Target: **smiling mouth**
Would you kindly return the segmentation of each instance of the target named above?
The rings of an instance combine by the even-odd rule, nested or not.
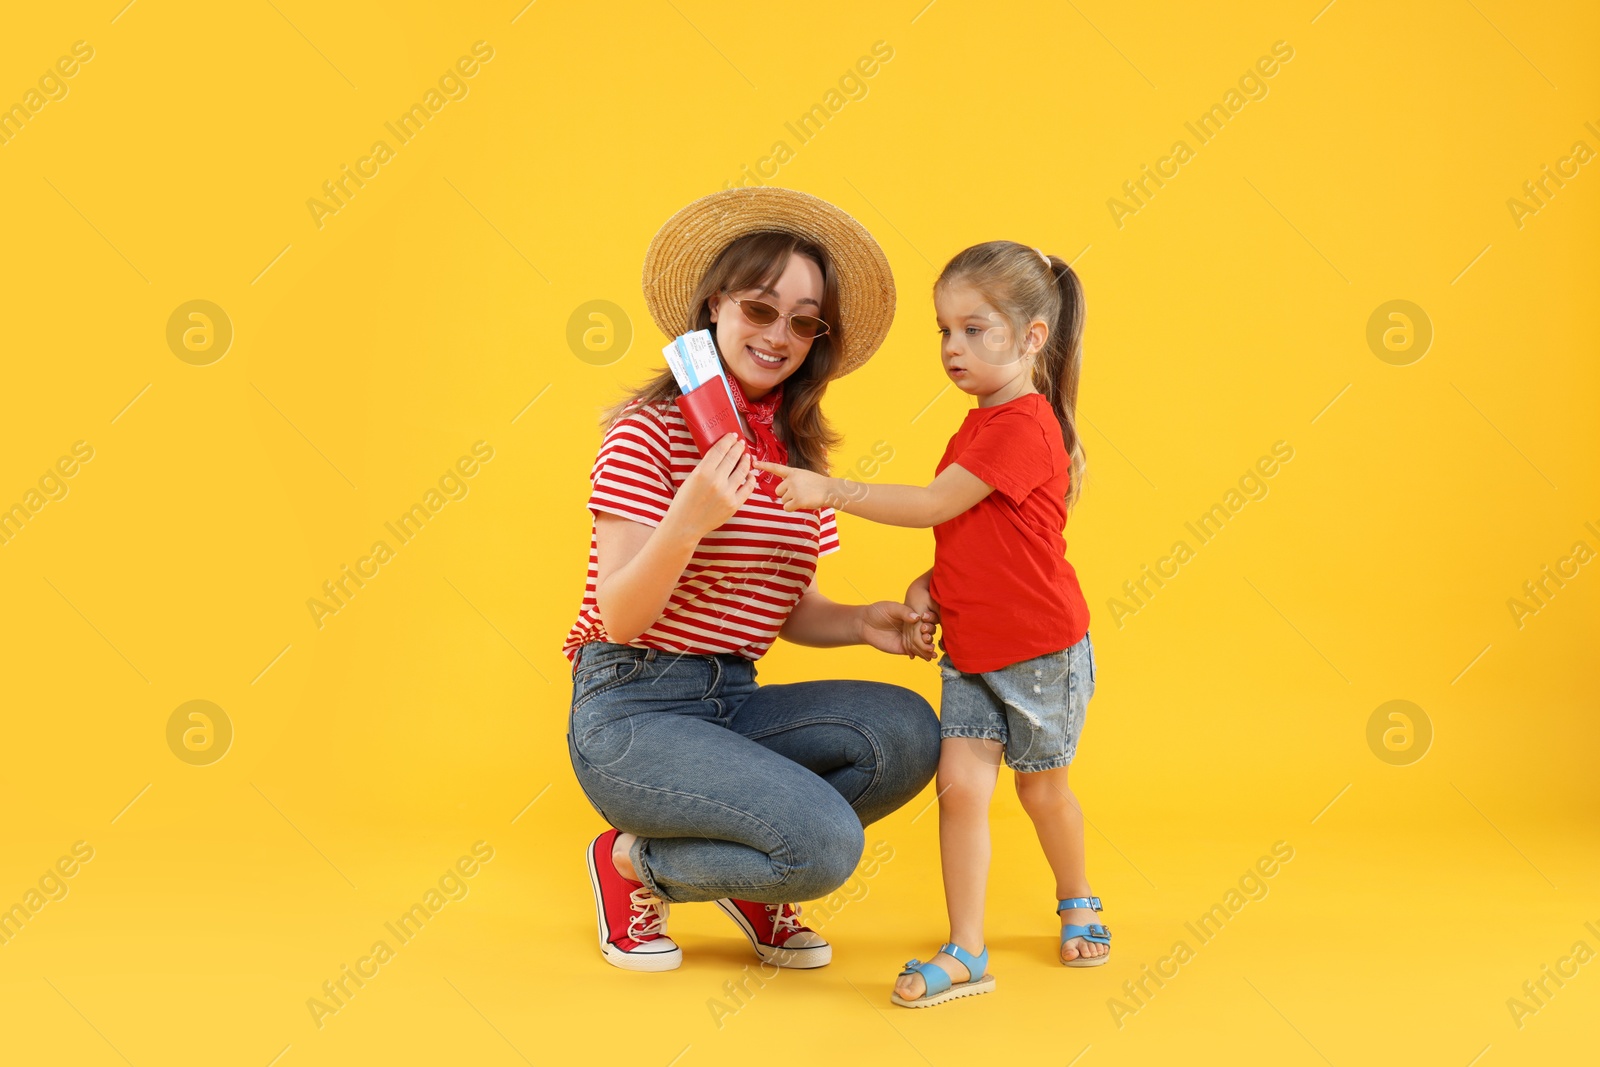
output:
[[[780,366],[786,361],[786,357],[773,355],[747,345],[746,349],[756,364],[760,366],[772,368]]]

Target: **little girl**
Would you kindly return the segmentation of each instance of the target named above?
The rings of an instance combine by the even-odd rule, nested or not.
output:
[[[1054,874],[1061,922],[1060,960],[1070,967],[1099,966],[1108,960],[1110,931],[1095,920],[1102,902],[1091,894],[1085,870],[1083,815],[1066,779],[1096,680],[1088,613],[1073,567],[1065,558],[1064,523],[1080,492],[1085,453],[1074,425],[1085,309],[1081,283],[1067,263],[1024,245],[1003,241],[969,247],[950,260],[933,287],[944,372],[957,387],[978,399],[948,446],[928,486],[865,484],[771,463],[754,464],[784,479],[777,492],[789,511],[829,506],[881,523],[935,530],[934,568],[911,583],[905,602],[920,614],[907,638],[931,658],[933,625],[942,624],[942,749],[937,777],[943,874],[951,938],[930,962],[908,961],[890,998],[897,1006],[924,1007],[994,989],[983,930],[985,888],[991,851],[987,814],[1002,753]]]

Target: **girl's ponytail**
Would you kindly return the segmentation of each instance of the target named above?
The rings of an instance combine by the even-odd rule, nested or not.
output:
[[[1071,464],[1070,482],[1066,502],[1069,511],[1073,508],[1081,492],[1081,478],[1086,465],[1086,456],[1076,424],[1076,406],[1082,359],[1082,339],[1086,305],[1081,281],[1071,267],[1058,257],[1049,256],[1050,269],[1060,296],[1060,309],[1036,369],[1035,384],[1048,399],[1062,427],[1063,439]]]

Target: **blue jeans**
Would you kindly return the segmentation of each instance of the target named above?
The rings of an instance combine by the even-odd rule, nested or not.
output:
[[[734,897],[772,904],[810,900],[829,895],[849,878],[863,853],[863,827],[894,811],[920,792],[936,771],[940,745],[939,724],[928,701],[906,688],[869,681],[832,680],[757,687],[755,663],[735,654],[679,655],[631,646],[592,641],[578,650],[567,744],[577,779],[594,808],[614,827],[639,836],[630,854],[639,878],[661,899],[674,904]]]

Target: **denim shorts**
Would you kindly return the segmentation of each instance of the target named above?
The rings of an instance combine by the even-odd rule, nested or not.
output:
[[[941,737],[983,738],[1003,743],[1006,763],[1017,772],[1045,771],[1068,765],[1072,761],[1084,723],[1086,706],[1095,689],[1095,667],[1092,642],[1087,631],[1078,643],[1066,649],[1026,660],[992,671],[968,675],[956,669],[946,654],[939,661],[942,676]]]

